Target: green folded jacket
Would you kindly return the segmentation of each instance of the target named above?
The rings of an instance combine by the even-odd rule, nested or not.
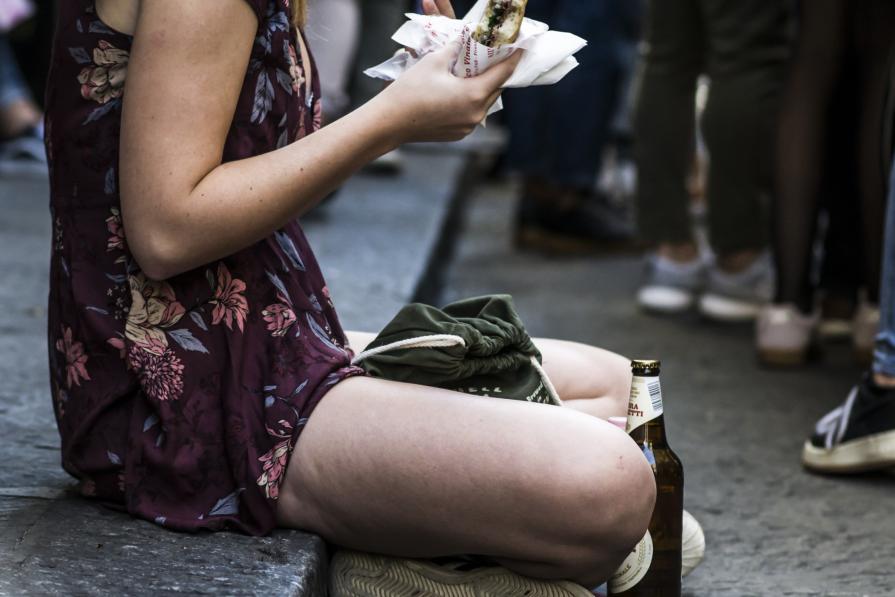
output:
[[[438,309],[432,306],[416,303],[404,307],[355,361],[372,376],[398,381],[438,387],[471,394],[552,404],[562,404],[541,366],[541,355],[527,333],[509,295],[493,295],[462,300]]]

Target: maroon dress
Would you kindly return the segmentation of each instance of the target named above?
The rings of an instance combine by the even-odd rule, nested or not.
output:
[[[132,37],[110,29],[98,18],[92,0],[66,0],[61,5],[48,88],[46,130],[51,173],[51,209],[53,232],[48,331],[50,373],[64,468],[80,480],[81,493],[124,506],[131,514],[179,530],[235,528],[253,534],[265,534],[276,526],[275,507],[285,468],[300,431],[327,390],[345,377],[363,372],[350,364],[351,355],[317,262],[297,221],[232,256],[161,282],[147,279],[129,251],[121,217],[118,174],[121,109]],[[250,62],[223,153],[224,162],[266,153],[317,130],[321,108],[312,64],[302,64],[287,0],[248,0],[259,22]],[[305,69],[315,83],[306,93]]]

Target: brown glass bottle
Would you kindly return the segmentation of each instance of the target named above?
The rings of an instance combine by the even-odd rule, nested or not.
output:
[[[625,562],[626,572],[609,582],[610,594],[628,597],[679,597],[681,593],[681,558],[683,502],[683,468],[680,460],[668,445],[665,430],[661,389],[659,379],[660,361],[636,361],[632,362],[633,377],[631,395],[629,401],[627,431],[641,449],[653,468],[657,486],[656,502],[647,535]],[[646,570],[637,571],[638,566],[647,566]]]

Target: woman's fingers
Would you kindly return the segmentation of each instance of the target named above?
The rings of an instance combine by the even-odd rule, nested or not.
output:
[[[523,54],[523,50],[517,50],[505,60],[489,68],[483,73],[474,78],[490,89],[499,89],[511,77]]]
[[[455,12],[453,8],[450,0],[435,0],[437,8],[440,14],[447,17],[452,19],[456,18]]]
[[[445,16],[449,18],[456,18],[455,13],[450,0],[423,0],[422,6],[424,14],[432,16]]]

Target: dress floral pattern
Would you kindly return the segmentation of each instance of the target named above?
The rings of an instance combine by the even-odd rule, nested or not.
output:
[[[132,514],[178,530],[229,529],[264,535],[276,526],[275,507],[284,473],[299,433],[326,391],[345,377],[364,373],[350,364],[351,354],[316,261],[297,220],[252,246],[225,259],[163,281],[147,279],[129,251],[120,208],[117,172],[121,115],[132,38],[109,28],[97,17],[92,0],[61,3],[47,98],[47,148],[51,172],[51,211],[53,230],[48,332],[49,362],[54,406],[62,442],[62,465],[79,480],[82,494],[125,507]],[[299,33],[290,25],[288,0],[247,0],[257,15],[259,25],[243,87],[224,150],[224,162],[245,158],[279,148],[319,128],[319,89],[311,64],[303,64],[297,46]]]

